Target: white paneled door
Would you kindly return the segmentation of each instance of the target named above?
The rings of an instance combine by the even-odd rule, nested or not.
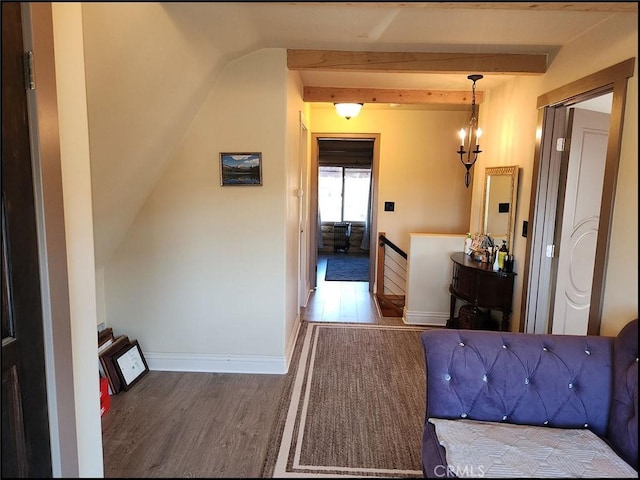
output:
[[[556,285],[553,303],[553,314],[552,333],[583,335],[587,332],[595,258],[599,254],[596,250],[606,156],[610,114],[578,109],[574,109],[572,115],[569,158],[567,168],[567,176],[559,244],[556,252],[558,260]]]

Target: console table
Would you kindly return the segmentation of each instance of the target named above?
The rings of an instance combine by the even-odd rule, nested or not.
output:
[[[462,252],[451,255],[453,266],[452,280],[449,289],[451,295],[450,312],[450,317],[447,323],[447,327],[452,328],[455,324],[454,316],[457,299],[461,299],[472,305],[475,313],[480,308],[485,308],[489,311],[497,310],[502,312],[502,319],[499,326],[500,331],[509,331],[509,320],[512,308],[513,285],[516,274],[512,272],[494,271],[491,264],[478,262]]]

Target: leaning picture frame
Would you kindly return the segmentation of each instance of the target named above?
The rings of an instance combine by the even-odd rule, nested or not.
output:
[[[118,376],[120,377],[121,387],[126,391],[141,378],[149,369],[137,340],[135,340],[127,347],[121,350],[114,358],[114,362]]]
[[[220,164],[221,186],[258,186],[262,185],[262,159],[261,152],[242,152],[236,153],[224,152],[220,154]]]

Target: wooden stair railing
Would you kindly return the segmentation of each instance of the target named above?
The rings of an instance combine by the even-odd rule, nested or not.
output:
[[[376,287],[376,298],[381,311],[384,317],[402,317],[405,302],[406,290],[407,261],[408,257],[406,253],[387,238],[384,232],[379,232],[378,236],[378,240]]]

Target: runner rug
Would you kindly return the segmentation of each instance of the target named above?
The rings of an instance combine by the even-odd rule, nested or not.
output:
[[[421,441],[425,410],[425,380],[424,357],[420,340],[421,327],[350,324],[305,323],[296,347],[298,351],[293,360],[297,364],[287,402],[283,402],[279,423],[274,434],[274,447],[267,457],[263,474],[267,477],[326,477],[349,476],[396,477],[421,477]]]

